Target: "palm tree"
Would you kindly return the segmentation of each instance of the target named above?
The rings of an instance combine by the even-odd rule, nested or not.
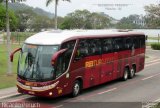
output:
[[[7,75],[12,75],[12,65],[10,61],[11,47],[10,34],[10,28],[9,17],[9,13],[8,9],[9,11],[8,7],[8,3],[9,1],[13,3],[17,1],[19,2],[26,1],[24,0],[0,0],[0,3],[5,2],[6,4],[6,23],[7,37],[7,49],[8,63],[8,68]]]
[[[47,0],[46,5],[47,7],[51,2],[55,1],[55,29],[57,29],[57,7],[59,0]],[[69,1],[70,3],[70,0],[62,0],[65,1]]]
[[[10,27],[9,18],[8,5],[8,0],[6,0],[6,23],[7,37],[7,50],[8,54],[7,52],[8,58],[8,68],[7,75],[11,75],[12,73],[12,65],[10,61],[11,45],[10,36]]]

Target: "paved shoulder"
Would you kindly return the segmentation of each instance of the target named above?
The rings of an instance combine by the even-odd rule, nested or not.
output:
[[[0,89],[0,99],[5,98],[11,96],[18,95],[19,93],[17,91],[17,87],[9,87],[11,88]]]

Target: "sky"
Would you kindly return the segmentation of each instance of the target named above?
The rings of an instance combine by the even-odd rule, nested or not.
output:
[[[58,16],[64,16],[78,9],[81,10],[86,9],[92,12],[103,12],[114,18],[119,20],[120,19],[123,17],[126,17],[130,15],[131,14],[145,15],[147,13],[144,11],[144,7],[145,5],[154,4],[159,4],[160,2],[160,0],[71,0],[71,2],[63,1],[64,0],[59,0],[58,7]],[[38,7],[44,9],[44,10],[49,12],[54,13],[54,0],[53,1],[47,8],[46,5],[46,0],[28,0],[25,2],[24,3],[35,8],[36,7]]]

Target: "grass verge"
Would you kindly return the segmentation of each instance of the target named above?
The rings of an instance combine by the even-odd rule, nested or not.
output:
[[[151,44],[151,48],[155,50],[160,50],[160,44],[158,43],[153,43],[155,44]]]
[[[8,68],[7,63],[7,48],[5,44],[0,44],[0,89],[10,87],[15,86],[16,82],[16,78],[17,68],[18,59],[19,53],[15,54],[14,61],[12,64],[12,71],[13,75],[9,76],[6,75],[7,71],[7,66]],[[12,51],[15,49],[20,47],[20,45],[16,44],[13,45],[12,43]]]
[[[158,40],[158,37],[148,37],[148,40]],[[160,38],[159,37],[159,39],[160,39]]]
[[[2,89],[15,86],[16,84],[16,76],[18,75],[14,74],[12,76],[2,75],[0,75],[0,89]]]

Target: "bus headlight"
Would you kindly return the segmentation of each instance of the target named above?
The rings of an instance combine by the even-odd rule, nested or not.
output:
[[[53,93],[51,92],[49,92],[50,97]]]

